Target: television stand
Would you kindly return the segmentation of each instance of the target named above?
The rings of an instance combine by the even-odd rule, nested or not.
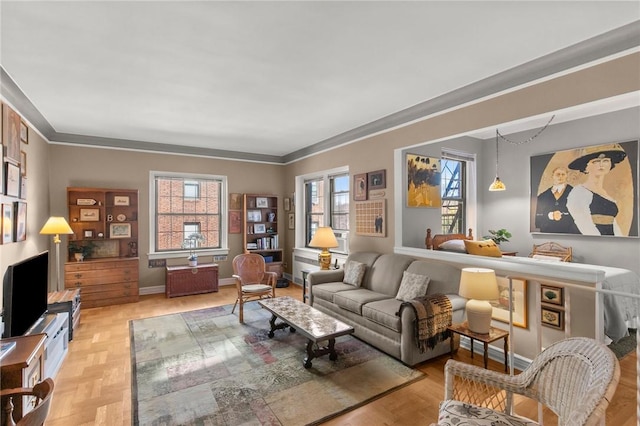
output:
[[[47,314],[45,318],[28,331],[25,335],[44,333],[46,337],[44,344],[44,375],[42,379],[49,377],[54,379],[68,351],[69,317],[67,312],[53,314]]]

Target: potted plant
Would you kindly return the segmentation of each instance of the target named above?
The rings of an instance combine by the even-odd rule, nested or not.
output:
[[[189,249],[188,262],[190,266],[197,266],[197,261],[198,257],[196,252],[196,248],[198,248],[205,240],[204,236],[200,233],[192,233],[184,240],[183,247]]]
[[[512,235],[510,232],[505,229],[499,229],[497,230],[490,230],[488,231],[490,235],[482,237],[486,239],[492,239],[498,246],[502,242],[508,242]]]
[[[92,252],[95,245],[91,242],[81,243],[77,241],[70,241],[68,246],[68,250],[70,254],[72,254],[76,261],[81,261],[90,256]]]

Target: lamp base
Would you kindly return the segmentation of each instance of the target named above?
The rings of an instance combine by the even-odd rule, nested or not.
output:
[[[466,303],[466,312],[469,330],[475,333],[482,334],[489,334],[491,325],[492,305],[487,301],[483,301],[471,299]]]
[[[321,270],[328,270],[330,269],[331,261],[331,254],[327,249],[323,249],[321,253],[318,256],[318,260],[320,264]]]

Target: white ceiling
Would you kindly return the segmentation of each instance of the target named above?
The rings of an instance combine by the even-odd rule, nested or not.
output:
[[[549,54],[640,19],[640,1],[497,2],[477,1],[349,1],[232,1],[1,1],[0,65],[63,141],[66,135],[81,135],[73,141],[90,143],[94,137],[120,141],[125,146],[136,141],[279,156],[289,154]]]

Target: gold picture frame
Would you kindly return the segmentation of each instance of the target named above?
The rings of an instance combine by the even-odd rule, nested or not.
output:
[[[79,220],[83,222],[96,222],[100,220],[100,210],[98,209],[87,209],[81,208],[79,211],[79,216],[80,214]]]
[[[131,224],[127,223],[111,223],[109,230],[110,238],[131,238]]]
[[[527,309],[528,305],[527,288],[527,281],[522,279],[512,278],[513,286],[513,325],[522,328],[528,328],[528,314]],[[492,308],[492,319],[501,322],[509,323],[509,279],[502,277],[496,277],[497,279],[500,298],[490,301]]]

